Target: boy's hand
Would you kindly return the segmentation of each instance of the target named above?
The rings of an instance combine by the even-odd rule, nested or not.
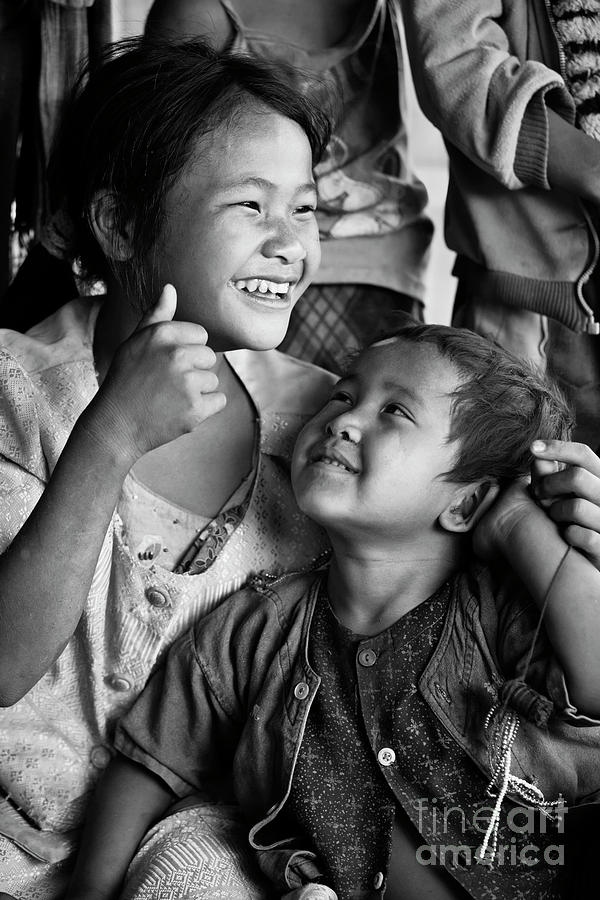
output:
[[[557,441],[535,441],[531,448],[536,458],[532,468],[532,491],[551,519],[561,526],[561,533],[565,541],[586,555],[596,568],[600,569],[600,458],[585,444]]]
[[[207,332],[201,325],[188,322],[173,321],[178,298],[173,286],[166,284],[156,305],[140,322],[135,332],[118,349],[99,392],[89,408],[91,415],[86,415],[85,424],[104,446],[108,445],[113,455],[130,466],[144,454],[193,430],[225,406],[226,396],[218,390],[218,378],[212,370],[216,363],[216,357],[212,349],[206,346]]]

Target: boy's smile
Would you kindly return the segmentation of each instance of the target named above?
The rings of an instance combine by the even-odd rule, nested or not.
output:
[[[294,454],[292,476],[297,499],[302,509],[332,532],[374,541],[422,541],[424,534],[434,530],[440,512],[445,508],[456,490],[456,485],[439,477],[452,469],[457,447],[448,443],[452,393],[460,381],[452,364],[441,356],[432,344],[416,344],[400,340],[368,348],[336,386],[328,403],[307,425],[299,436]]]
[[[156,259],[155,283],[173,282],[178,292],[177,318],[201,323],[208,331],[210,347],[218,351],[237,348],[266,349],[278,346],[285,336],[291,310],[312,279],[321,260],[315,212],[316,192],[312,176],[312,157],[308,139],[298,124],[248,98],[248,104],[199,142],[194,155],[166,199],[166,221]]]

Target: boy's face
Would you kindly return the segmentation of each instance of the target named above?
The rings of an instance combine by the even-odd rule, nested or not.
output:
[[[292,466],[292,478],[296,497],[301,508],[330,532],[369,543],[420,541],[434,529],[439,514],[451,501],[458,486],[438,477],[452,468],[457,450],[456,445],[446,443],[450,427],[451,393],[460,383],[455,367],[440,355],[434,346],[393,339],[365,351],[334,389],[330,400],[302,431],[297,441]]]
[[[178,289],[177,319],[200,323],[208,330],[210,346],[217,351],[235,348],[267,349],[276,347],[284,338],[292,308],[313,277],[320,261],[318,230],[315,217],[316,195],[312,174],[311,148],[304,132],[296,123],[249,100],[247,109],[239,112],[231,124],[221,126],[198,143],[197,151],[166,198],[166,222],[158,242],[154,272],[158,289],[170,281]]]

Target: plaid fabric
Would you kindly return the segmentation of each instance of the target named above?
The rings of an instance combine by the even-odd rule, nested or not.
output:
[[[309,287],[293,311],[287,336],[279,349],[293,356],[314,363],[339,375],[348,354],[369,344],[394,328],[399,327],[407,315],[423,321],[423,304],[415,298],[388,289],[366,285],[348,284],[322,284]]]

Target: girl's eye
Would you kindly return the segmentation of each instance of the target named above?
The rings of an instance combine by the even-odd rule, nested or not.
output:
[[[311,215],[315,213],[316,209],[314,205],[307,204],[296,208],[295,213],[301,215]]]
[[[260,212],[260,204],[256,201],[241,201],[238,205],[255,211]]]

